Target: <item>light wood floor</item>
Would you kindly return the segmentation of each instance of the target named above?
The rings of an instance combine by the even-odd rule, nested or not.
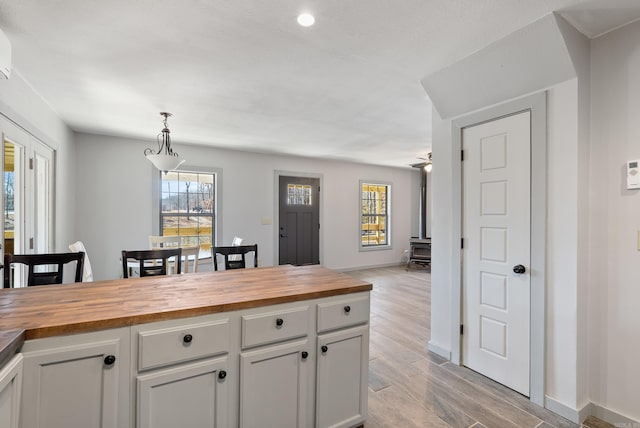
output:
[[[348,273],[353,276],[373,283],[371,307],[369,384],[369,416],[364,428],[392,427],[396,428],[427,427],[482,428],[523,427],[558,428],[577,428],[577,425],[532,403],[525,397],[470,370],[450,363],[438,356],[427,351],[426,346],[430,336],[430,274],[426,269],[414,268],[407,272],[401,267],[362,270]]]

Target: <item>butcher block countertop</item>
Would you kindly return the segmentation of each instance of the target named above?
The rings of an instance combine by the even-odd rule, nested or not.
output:
[[[227,271],[194,273],[162,277],[135,278],[72,284],[42,286],[16,289],[0,289],[0,355],[11,345],[15,347],[16,339],[9,340],[11,330],[20,333],[23,340],[109,329],[150,322],[181,318],[352,293],[372,290],[372,285],[318,265],[298,267],[287,265],[272,267]],[[3,340],[3,334],[9,335]]]
[[[0,331],[0,371],[5,363],[9,361],[13,356],[21,347],[24,342],[25,336],[24,330],[13,330],[9,331]]]

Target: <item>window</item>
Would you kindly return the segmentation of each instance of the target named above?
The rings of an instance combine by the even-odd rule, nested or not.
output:
[[[362,182],[360,184],[361,193],[360,204],[360,222],[361,248],[390,247],[390,225],[389,221],[391,185],[386,183]]]
[[[198,246],[200,250],[200,258],[210,257],[215,231],[215,183],[216,175],[211,173],[202,173],[175,171],[161,173],[160,220],[160,230],[162,236],[180,236],[182,246]]]
[[[312,206],[312,186],[307,184],[287,184],[287,205],[305,205]]]

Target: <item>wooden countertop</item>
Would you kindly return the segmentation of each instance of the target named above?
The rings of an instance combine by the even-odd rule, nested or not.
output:
[[[25,334],[24,330],[13,330],[9,331],[4,331],[0,332],[0,371],[5,363],[9,361],[13,356],[21,347],[24,342],[25,338]]]
[[[150,322],[222,312],[372,290],[372,285],[318,265],[301,267],[283,266],[227,271],[194,273],[164,277],[150,277],[12,289],[0,289],[0,332],[12,330],[24,330],[26,340],[31,339],[121,327]]]

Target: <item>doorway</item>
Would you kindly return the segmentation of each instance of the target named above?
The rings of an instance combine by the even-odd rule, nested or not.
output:
[[[2,246],[0,256],[3,260],[4,253],[18,254],[48,253],[53,251],[53,209],[54,151],[22,128],[3,116],[0,116],[0,130],[2,134],[2,165],[3,187],[2,210],[4,220],[2,224]],[[12,269],[14,287],[24,286],[25,270],[21,268]]]
[[[462,132],[463,163],[462,167],[463,183],[463,267],[462,271],[463,305],[463,320],[462,353],[464,365],[499,382],[524,395],[529,397],[530,339],[530,148],[530,112],[526,111],[465,128]]]
[[[526,111],[531,112],[530,207],[530,270],[530,312],[529,365],[529,396],[531,401],[544,407],[545,355],[545,280],[546,264],[547,160],[547,132],[546,91],[501,104],[451,121],[451,153],[455,154],[453,161],[453,204],[452,209],[453,219],[452,242],[462,242],[463,214],[462,165],[461,154],[463,129]],[[463,281],[462,254],[468,247],[465,239],[464,250],[454,244],[451,248],[451,264],[457,267],[452,269],[452,282],[459,285],[452,288],[451,322],[452,320],[450,360],[457,364],[463,364],[462,345],[464,333],[468,330],[463,326]]]
[[[278,182],[278,189],[279,223],[278,228],[279,258],[279,265],[287,264],[300,265],[319,264],[319,242],[320,182],[319,178],[290,176],[280,175]]]

